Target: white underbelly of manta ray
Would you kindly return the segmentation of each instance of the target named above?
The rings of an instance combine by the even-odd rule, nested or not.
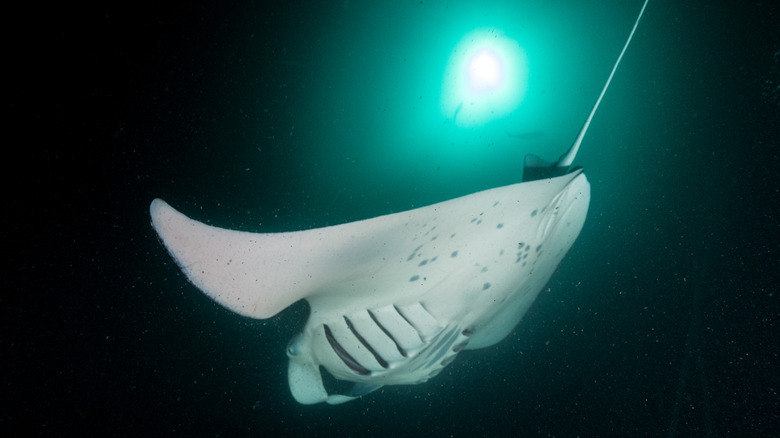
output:
[[[249,233],[218,228],[189,219],[160,199],[153,200],[150,209],[152,224],[164,245],[191,282],[218,303],[239,314],[256,318],[269,318],[302,298],[308,301],[312,312],[302,332],[286,348],[290,361],[288,375],[291,392],[299,403],[342,403],[386,385],[422,383],[438,374],[464,349],[476,349],[496,344],[515,327],[579,235],[586,217],[590,199],[590,187],[581,169],[568,172],[582,139],[646,7],[646,0],[632,31],[592,111],[571,148],[554,164],[527,156],[523,183],[480,192],[418,209],[320,229],[281,233]],[[355,383],[350,389],[334,391],[323,383],[320,367],[339,380]]]

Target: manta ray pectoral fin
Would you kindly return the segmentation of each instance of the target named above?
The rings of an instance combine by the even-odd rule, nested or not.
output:
[[[277,233],[251,233],[218,228],[190,219],[160,199],[155,199],[150,206],[152,225],[165,247],[192,284],[223,306],[239,314],[255,318],[269,318],[295,302],[311,294],[326,275],[323,271],[329,267],[326,263],[316,263],[322,256],[325,247],[308,247],[306,253],[300,250],[303,241],[317,238],[301,232]]]

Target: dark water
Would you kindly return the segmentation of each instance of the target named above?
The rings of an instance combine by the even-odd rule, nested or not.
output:
[[[303,302],[268,320],[249,320],[224,311],[189,285],[158,243],[148,221],[148,204],[158,196],[190,215],[220,226],[255,231],[298,230],[372,217],[519,181],[522,156],[531,151],[554,159],[569,146],[599,92],[640,7],[640,1],[494,3],[424,1],[366,7],[363,1],[259,3],[224,8],[201,3],[43,8],[13,18],[24,30],[7,36],[6,164],[3,238],[7,270],[2,280],[2,430],[35,435],[83,435],[88,432],[116,435],[246,436],[774,436],[780,428],[778,345],[778,135],[780,131],[780,15],[771,2],[652,2],[585,140],[577,164],[584,166],[593,189],[589,216],[581,236],[522,323],[499,346],[464,353],[438,377],[423,385],[385,388],[365,398],[337,407],[297,405],[287,390],[285,345],[307,319]],[[521,108],[504,119],[479,128],[459,130],[437,109],[443,65],[459,36],[484,25],[501,27],[524,47],[529,57],[529,89]]]

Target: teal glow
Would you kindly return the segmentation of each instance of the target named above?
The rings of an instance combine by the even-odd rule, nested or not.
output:
[[[274,158],[295,157],[295,178],[321,190],[322,209],[333,212],[350,201],[364,212],[372,202],[376,212],[396,211],[521,181],[524,156],[532,153],[552,162],[571,145],[599,93],[636,16],[636,6],[629,2],[599,7],[590,2],[522,2],[501,0],[494,2],[351,2],[345,17],[322,28],[306,30],[303,41],[316,40],[318,44],[288,44],[286,54],[280,51],[278,65],[257,64],[255,72],[279,71],[278,82],[251,84],[252,90],[278,89],[272,100],[261,96],[253,98],[258,106],[257,140],[251,144],[253,153],[264,159],[273,152]],[[491,108],[492,113],[479,115],[477,101],[463,99],[457,87],[469,60],[461,52],[479,53],[474,42],[502,56],[502,45],[513,47],[518,59],[515,76],[507,75],[506,55],[484,64],[487,73],[492,62],[503,67],[502,74],[486,78],[512,78],[517,94],[508,106]],[[630,90],[622,91],[617,82],[606,96],[576,162],[589,169],[602,170],[610,159],[602,142],[611,126],[602,120],[622,102],[631,99]],[[616,79],[627,79],[631,73],[621,70]],[[457,72],[451,66],[459,63],[463,70]]]
[[[463,127],[473,127],[504,116],[512,112],[520,103],[525,95],[528,77],[527,59],[524,51],[517,42],[504,36],[502,32],[495,29],[478,29],[463,37],[453,50],[445,70],[441,100],[441,109],[446,118],[451,118],[456,125]]]

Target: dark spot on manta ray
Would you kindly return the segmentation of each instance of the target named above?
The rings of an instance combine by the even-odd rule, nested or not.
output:
[[[454,238],[456,234],[454,233],[452,234],[451,234],[450,238]]]
[[[499,223],[496,228],[499,229],[503,228],[504,224],[503,223]]]
[[[488,267],[483,267],[481,270],[481,272],[486,272],[488,271]]]
[[[454,250],[451,254],[452,259],[453,258],[457,257],[458,253],[457,249],[455,252]]]
[[[537,246],[535,250],[536,250],[537,254],[542,248],[542,244],[541,244]]]
[[[495,201],[493,205],[493,207],[496,207],[499,203],[499,201]]]
[[[485,290],[489,289],[491,286],[492,285],[488,282],[487,282],[483,284],[483,288],[481,289]]]
[[[422,261],[417,265],[419,266],[423,266],[427,264],[428,263],[428,259],[426,259]]]
[[[418,275],[413,275],[410,279],[409,281],[411,282],[415,282],[415,281],[419,280],[420,276]]]
[[[414,249],[414,251],[409,256],[407,259],[407,261],[411,261],[417,254],[417,252],[424,246],[422,245],[421,245]]]
[[[537,215],[538,211],[538,209],[536,209],[532,211],[530,215],[531,217],[535,217]]]

